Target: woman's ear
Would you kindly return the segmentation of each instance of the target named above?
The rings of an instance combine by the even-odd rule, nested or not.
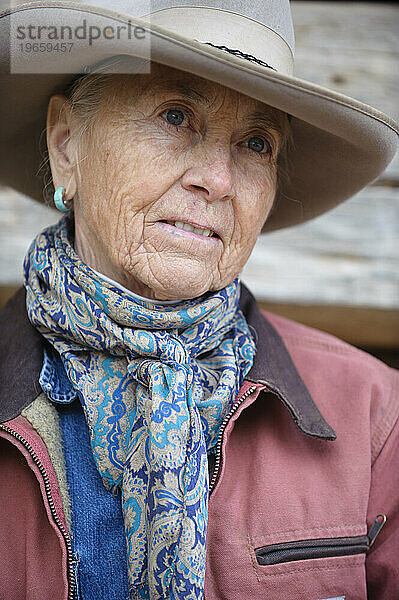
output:
[[[64,185],[66,193],[65,196],[66,200],[72,199],[75,195],[77,190],[76,153],[71,137],[72,117],[70,104],[67,98],[60,94],[51,96],[48,107],[46,128],[47,144],[54,189]]]

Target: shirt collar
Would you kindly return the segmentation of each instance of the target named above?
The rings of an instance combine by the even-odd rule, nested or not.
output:
[[[97,276],[118,289],[126,295],[131,298],[140,300],[150,304],[158,304],[167,306],[168,305],[174,305],[179,303],[179,300],[155,300],[141,296],[135,293],[123,286],[118,282],[99,272],[92,268],[92,270]]]
[[[50,345],[45,345],[44,350],[43,364],[39,378],[39,383],[43,391],[53,402],[65,404],[70,403],[76,398],[77,393],[67,376],[62,362],[59,356]]]

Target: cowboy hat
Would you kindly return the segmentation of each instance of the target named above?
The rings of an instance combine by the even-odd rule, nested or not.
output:
[[[60,0],[17,3],[0,14],[0,112],[2,119],[0,138],[0,181],[39,201],[43,201],[43,183],[37,175],[40,162],[39,139],[45,127],[48,100],[52,94],[64,89],[76,73],[90,72],[90,66],[116,55],[137,56],[148,65],[149,59],[214,81],[254,98],[291,115],[293,144],[288,156],[289,176],[278,189],[275,208],[265,224],[264,231],[295,225],[320,215],[351,196],[376,178],[389,164],[397,149],[398,125],[382,112],[351,98],[293,76],[294,40],[289,0],[257,0],[250,2],[238,0],[148,0],[88,0],[84,3]],[[65,51],[56,46],[65,41],[73,45]]]

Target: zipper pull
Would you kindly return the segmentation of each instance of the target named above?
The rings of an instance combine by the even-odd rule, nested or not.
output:
[[[379,534],[387,519],[386,515],[382,514],[378,514],[380,515],[377,515],[372,525],[371,526],[367,536],[369,540],[369,549],[372,546],[378,534]]]

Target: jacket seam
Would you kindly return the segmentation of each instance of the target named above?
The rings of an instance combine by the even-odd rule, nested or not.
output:
[[[354,357],[362,358],[369,357],[369,362],[377,362],[379,366],[386,369],[390,369],[390,367],[377,358],[357,348],[339,340],[330,343],[309,337],[300,337],[295,334],[287,334],[281,333],[282,337],[293,345],[301,347],[305,345],[309,347],[321,348],[330,351],[339,355],[350,355]]]
[[[344,529],[348,531],[352,531],[359,532],[361,528],[359,525],[347,524],[341,524],[343,525],[336,526],[314,527],[306,529],[302,527],[302,528],[293,529],[274,532],[271,535],[259,536],[251,540],[251,543],[258,543],[254,541],[258,539],[267,540],[269,536],[274,539],[278,535],[280,536],[293,533],[298,533],[308,535],[312,535],[312,533],[310,532],[340,530]],[[361,535],[361,533],[358,534]]]
[[[387,410],[385,414],[375,427],[374,433],[371,439],[371,466],[373,466],[385,445],[397,422],[399,414],[399,398],[397,398],[395,393],[397,388],[394,381],[392,388]]]
[[[249,535],[247,535],[247,548],[250,555],[250,558],[253,570],[257,580],[260,584],[261,580],[257,569],[256,558],[255,554],[253,550],[253,544],[251,539]]]

